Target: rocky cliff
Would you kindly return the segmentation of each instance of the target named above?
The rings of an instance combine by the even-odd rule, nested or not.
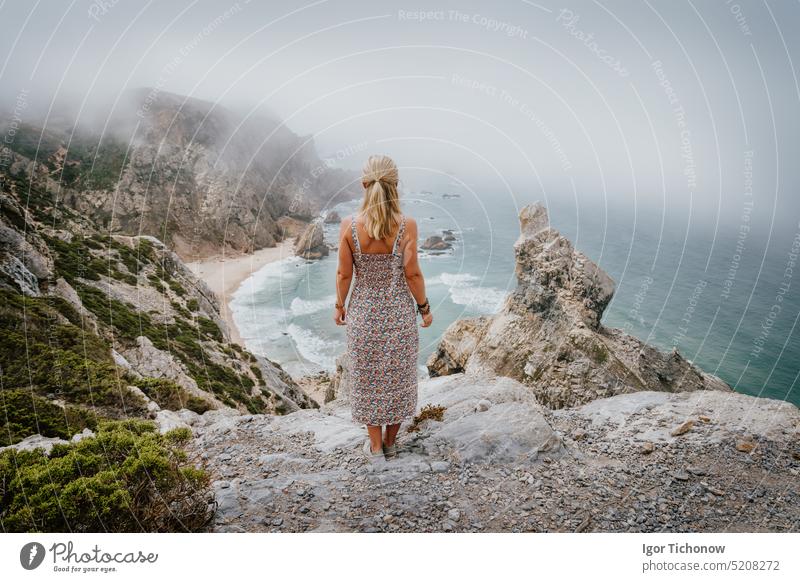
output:
[[[288,236],[278,221],[286,216],[308,221],[323,209],[358,193],[351,186],[354,176],[317,156],[311,137],[294,135],[280,121],[262,116],[244,117],[217,104],[160,91],[144,89],[127,92],[118,108],[98,130],[74,126],[72,120],[49,119],[46,129],[27,123],[14,129],[14,140],[9,140],[4,167],[12,177],[32,182],[55,205],[79,212],[106,234],[151,235],[163,241],[182,258],[193,260],[225,251],[250,251],[275,244]]]
[[[177,422],[161,426],[163,430],[183,425],[195,435],[187,450],[211,475],[217,506],[212,531],[403,531],[410,532],[633,531],[797,531],[800,526],[800,411],[792,404],[717,390],[676,393],[642,391],[599,399],[583,406],[552,411],[538,403],[529,387],[509,378],[460,373],[419,382],[420,405],[443,407],[441,420],[425,419],[413,433],[404,425],[399,436],[400,457],[388,462],[370,463],[360,453],[366,430],[351,421],[347,403],[339,398],[318,410],[302,410],[283,416],[241,414],[230,410],[209,411],[201,415],[182,410]]]
[[[600,398],[644,390],[672,392],[703,390],[731,390],[722,380],[706,373],[686,360],[676,351],[664,353],[619,330],[602,326],[601,318],[614,293],[614,281],[550,225],[546,209],[538,203],[522,209],[520,216],[521,234],[515,245],[517,287],[509,296],[497,315],[458,320],[447,329],[438,348],[427,363],[430,375],[437,376],[461,372],[486,372],[511,377],[529,386],[540,402],[551,408],[574,406]]]
[[[152,236],[108,236],[83,214],[54,204],[39,180],[28,180],[26,171],[7,172],[0,168],[0,318],[4,332],[0,338],[0,370],[2,402],[0,444],[14,443],[35,433],[45,437],[68,437],[97,425],[100,418],[151,417],[170,418],[174,410],[187,409],[200,412],[227,407],[244,412],[284,414],[313,404],[279,366],[232,343],[221,315],[218,300],[203,281],[194,276],[174,252]]]
[[[7,427],[17,436],[32,417],[50,432],[17,442],[14,448],[51,448],[56,441],[94,438],[87,414],[103,409],[153,417],[162,432],[188,428],[194,437],[186,444],[189,459],[209,473],[216,505],[212,531],[799,531],[800,525],[800,410],[788,403],[742,395],[726,390],[660,391],[626,389],[612,397],[597,397],[604,388],[582,384],[586,405],[552,409],[544,391],[476,364],[480,361],[506,361],[512,373],[511,358],[472,360],[486,340],[490,319],[456,324],[474,332],[459,337],[458,351],[446,347],[449,375],[419,382],[419,406],[436,406],[439,414],[400,429],[398,459],[369,463],[360,452],[366,430],[350,420],[347,363],[342,357],[330,388],[332,401],[319,409],[300,409],[281,416],[247,406],[285,391],[270,382],[277,376],[292,388],[280,370],[224,342],[218,309],[200,282],[189,278],[170,251],[150,238],[101,237],[68,212],[57,219],[71,223],[65,231],[45,229],[55,216],[29,217],[10,191],[2,199],[2,279],[4,336],[1,354],[5,409],[14,412]],[[546,320],[558,341],[569,331],[594,333],[608,350],[614,347],[598,320],[611,294],[610,281],[562,240],[523,219],[519,296],[507,304],[538,341]],[[150,375],[172,367],[166,357],[183,364],[203,394],[178,378],[157,381]],[[571,347],[575,362],[592,360],[585,368],[604,378],[603,360]],[[550,317],[527,321],[518,304],[549,305]],[[671,357],[654,352],[646,366],[631,370],[639,377]],[[187,357],[197,350],[208,367],[196,376]],[[260,364],[265,384],[233,362]],[[142,288],[142,304],[128,303],[134,281]],[[244,406],[216,407],[216,400],[242,398]],[[510,336],[522,350],[528,350],[521,336]],[[542,245],[527,231],[557,244]],[[562,248],[547,262],[547,248]],[[524,267],[533,263],[542,270],[536,274]],[[37,399],[35,411],[27,413],[31,398]],[[542,212],[533,207],[524,216]]]

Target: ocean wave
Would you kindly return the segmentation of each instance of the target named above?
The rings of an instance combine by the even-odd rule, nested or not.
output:
[[[287,332],[294,342],[300,355],[307,360],[327,370],[335,370],[335,357],[341,350],[341,346],[337,345],[338,342],[332,342],[321,337],[315,334],[310,330],[292,323],[287,328]]]
[[[304,261],[301,257],[293,256],[276,261],[267,264],[244,280],[231,297],[235,300],[250,296],[267,288],[279,288],[294,285],[303,274],[298,265]]]
[[[471,308],[483,314],[492,314],[498,312],[502,306],[507,296],[507,291],[498,288],[473,285],[481,279],[469,273],[442,273],[439,277],[439,281],[447,286],[451,301],[455,304]]]
[[[330,296],[316,300],[308,300],[297,297],[292,300],[290,307],[292,315],[297,316],[309,315],[332,307],[335,302],[336,298],[335,294]]]

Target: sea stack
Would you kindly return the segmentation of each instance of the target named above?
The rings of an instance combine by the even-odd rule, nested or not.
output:
[[[615,284],[611,277],[550,225],[546,208],[538,202],[522,209],[519,216],[521,233],[515,245],[517,286],[495,316],[457,320],[447,329],[437,350],[428,360],[427,366],[432,377],[461,372],[483,372],[512,377],[529,386],[542,404],[552,409],[580,405],[596,399],[643,390],[682,392],[713,389],[731,390],[726,383],[691,364],[676,351],[665,353],[620,330],[601,326],[602,315],[613,296]]]

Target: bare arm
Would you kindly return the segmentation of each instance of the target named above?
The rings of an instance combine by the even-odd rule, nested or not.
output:
[[[407,239],[404,245],[403,255],[404,259],[404,270],[405,276],[412,294],[418,304],[423,304],[426,300],[426,293],[424,277],[419,264],[417,243],[418,235],[418,229],[416,220],[409,218],[407,222],[407,230],[406,228]]]
[[[343,306],[335,310],[334,320],[339,325],[344,325],[345,313],[344,304],[350,289],[353,276],[353,256],[348,236],[350,229],[351,218],[347,217],[342,220],[340,228],[338,251],[338,263],[336,277],[336,304]]]

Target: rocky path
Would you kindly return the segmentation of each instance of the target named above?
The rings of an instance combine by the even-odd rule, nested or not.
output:
[[[460,374],[420,383],[420,402],[447,406],[443,422],[427,421],[419,433],[401,432],[399,442],[404,449],[396,460],[371,463],[359,454],[365,431],[350,421],[346,404],[335,401],[321,410],[302,410],[285,416],[245,415],[219,411],[182,415],[197,437],[192,445],[196,458],[212,472],[218,508],[212,530],[218,531],[800,531],[800,415],[793,405],[726,392],[709,391],[680,394],[641,392],[599,400],[579,408],[550,411],[539,406],[525,387],[507,378],[474,378]]]

